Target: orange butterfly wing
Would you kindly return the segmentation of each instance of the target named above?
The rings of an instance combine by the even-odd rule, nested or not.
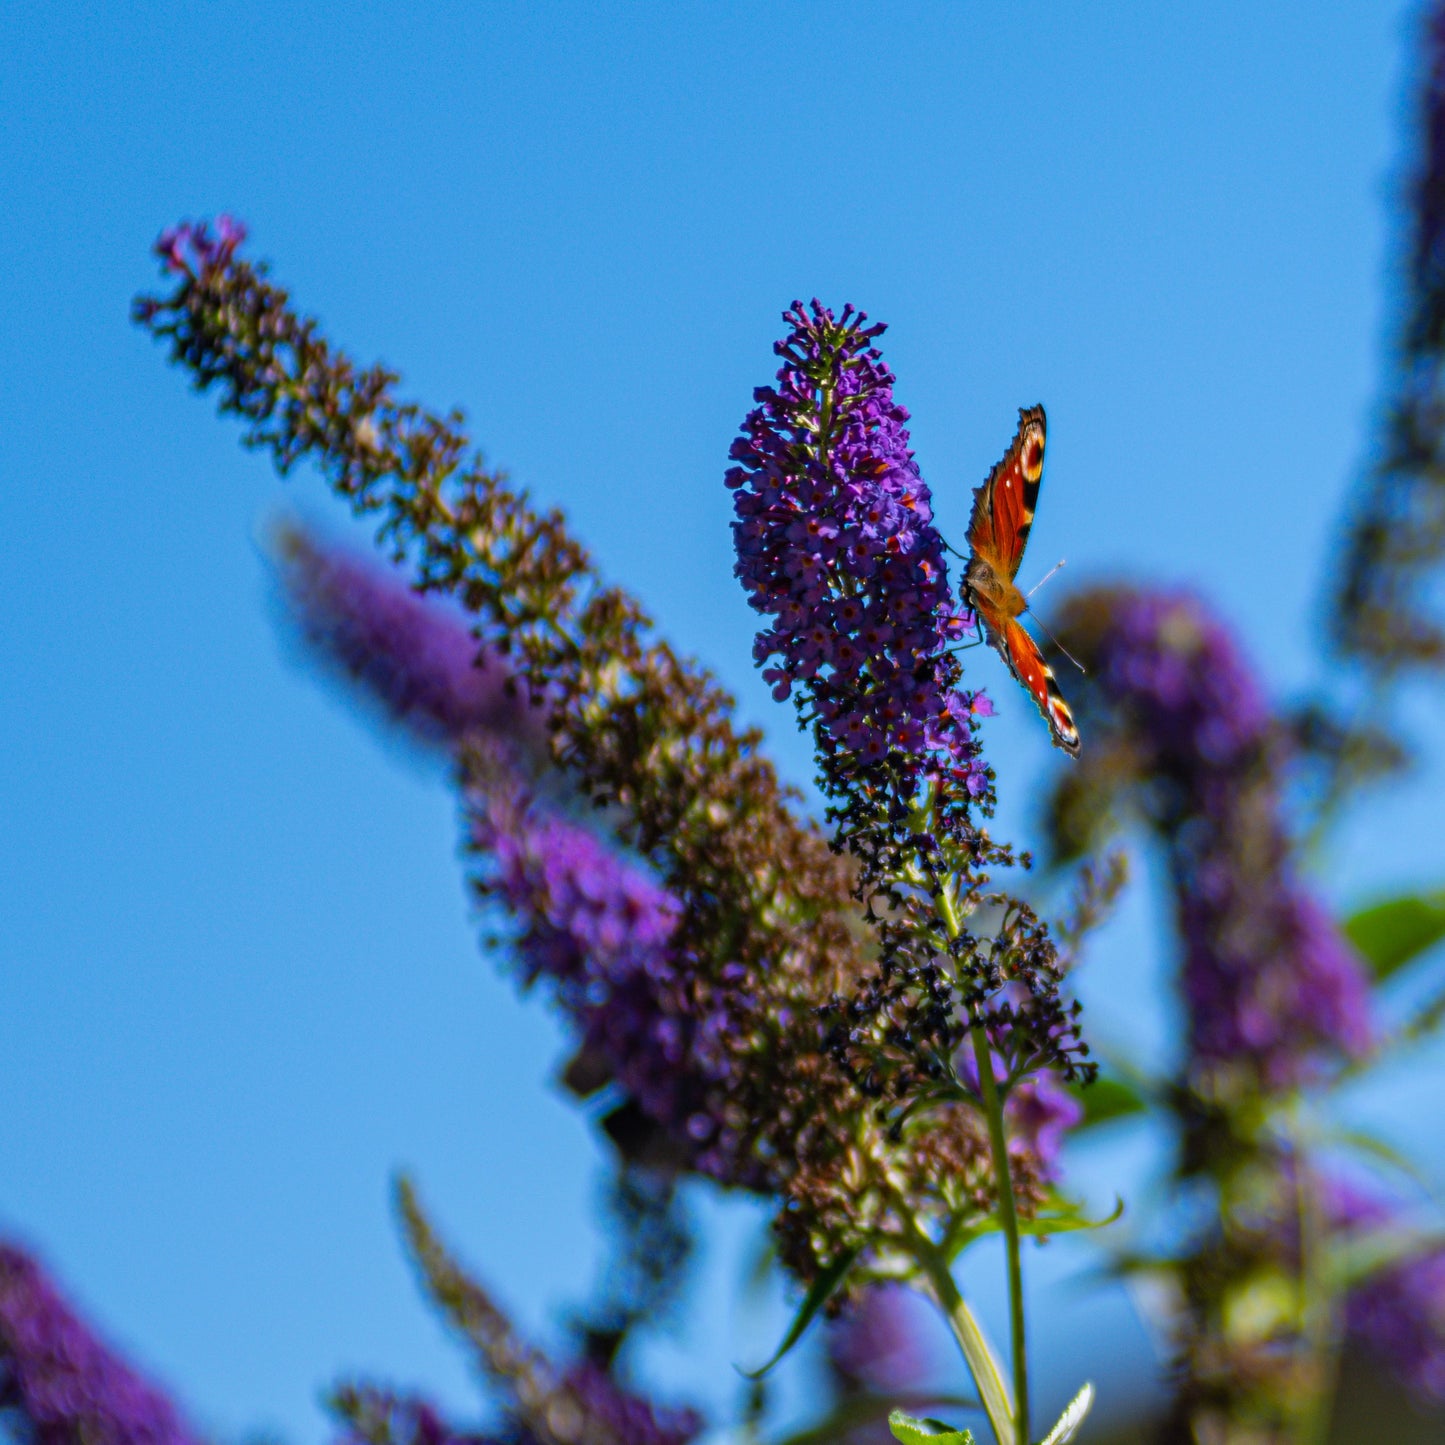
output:
[[[1080,735],[1051,671],[1038,646],[1016,618],[1026,604],[1013,585],[1029,535],[1041,481],[1046,432],[1045,410],[1039,406],[1020,410],[1019,427],[1006,454],[976,491],[967,539],[973,552],[965,577],[966,600],[982,621],[986,636],[1035,701],[1050,728],[1053,742],[1074,757],[1080,750]]]
[[[984,559],[998,576],[1011,582],[1017,574],[1030,531],[1040,486],[1046,437],[1046,417],[1042,406],[1020,410],[1018,430],[1006,454],[976,491],[967,539],[975,554]]]
[[[1080,751],[1081,740],[1070,710],[1059,690],[1053,673],[1036,642],[1016,619],[1006,619],[1000,638],[997,634],[991,638],[1014,675],[1032,696],[1049,725],[1053,741],[1073,757]]]

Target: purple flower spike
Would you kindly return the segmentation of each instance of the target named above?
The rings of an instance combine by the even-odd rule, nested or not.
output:
[[[277,530],[274,549],[288,605],[305,642],[330,664],[368,692],[419,741],[454,751],[469,736],[484,735],[507,741],[518,755],[540,760],[546,748],[543,710],[530,706],[498,653],[483,649],[457,613],[403,585],[392,572],[321,541],[291,523]]]
[[[675,954],[670,944],[680,917],[679,903],[639,864],[620,855],[587,828],[526,793],[515,779],[501,774],[487,791],[477,790],[469,800],[473,847],[487,862],[480,889],[504,904],[514,923],[514,943],[528,983],[544,978],[581,1031],[583,1056],[599,1061],[693,1168],[728,1183],[761,1183],[754,1167],[745,1163],[739,1123],[727,1106],[737,1065],[726,1045],[734,1028],[733,1006],[746,1007],[752,1000],[729,987],[709,988]]]
[[[64,1300],[33,1259],[14,1246],[0,1242],[0,1419],[12,1413],[21,1426],[20,1438],[34,1445],[195,1445],[196,1437],[185,1427],[172,1403],[105,1346]]]
[[[1193,1059],[1208,1072],[1236,1073],[1245,1068],[1268,1090],[1286,1089],[1308,1080],[1328,1057],[1358,1057],[1370,1044],[1368,984],[1359,962],[1293,868],[1290,840],[1281,822],[1273,723],[1262,691],[1229,634],[1192,594],[1142,591],[1121,587],[1082,594],[1071,601],[1066,627],[1091,665],[1092,687],[1085,703],[1096,711],[1102,749],[1113,761],[1096,764],[1105,787],[1130,785],[1165,846],[1174,882],[1179,931],[1184,943],[1183,982]]]
[[[966,799],[984,795],[989,785],[972,733],[971,716],[988,714],[987,701],[955,693],[959,667],[948,650],[966,634],[967,620],[949,588],[943,542],[932,522],[931,495],[909,450],[908,411],[893,399],[893,378],[873,343],[885,328],[846,306],[839,317],[815,300],[807,309],[799,301],[783,316],[793,329],[774,349],[783,360],[775,387],[761,387],[732,449],[726,484],[734,490],[736,570],[754,608],[772,621],[754,643],[754,655],[779,701],[798,691],[811,701],[825,786],[832,797],[855,796],[860,773],[875,787],[884,769],[892,774],[891,789],[906,800],[925,777],[948,777]]]

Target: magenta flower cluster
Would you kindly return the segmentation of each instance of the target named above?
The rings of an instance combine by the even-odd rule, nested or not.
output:
[[[246,226],[223,213],[216,218],[214,234],[207,222],[183,222],[162,232],[155,246],[155,252],[169,270],[177,274],[199,276],[224,265],[246,238]]]
[[[909,448],[908,413],[893,397],[894,379],[873,343],[884,328],[847,306],[839,317],[815,300],[806,308],[798,301],[784,315],[792,330],[774,349],[783,361],[775,387],[760,387],[732,450],[726,484],[734,491],[736,570],[754,609],[772,620],[753,645],[756,657],[780,701],[799,689],[812,701],[824,778],[839,793],[852,773],[891,761],[905,797],[928,771],[944,772],[971,797],[986,793],[989,781],[972,734],[971,715],[984,704],[955,688],[959,668],[947,650],[965,635],[966,620],[949,587],[942,540],[932,523],[931,495]]]
[[[1095,660],[1097,687],[1123,715],[1140,754],[1135,761],[1151,782],[1153,818],[1165,841],[1176,890],[1179,928],[1185,950],[1183,980],[1192,1054],[1205,1065],[1250,1060],[1273,1088],[1306,1079],[1322,1052],[1358,1056],[1370,1043],[1368,987],[1362,968],[1323,910],[1293,871],[1270,762],[1271,719],[1263,694],[1228,633],[1192,594],[1118,590],[1105,594],[1108,612]]]
[[[96,1337],[31,1257],[13,1245],[0,1243],[0,1425],[8,1419],[18,1427],[17,1439],[31,1445],[196,1445],[196,1438],[183,1423],[171,1402]]]

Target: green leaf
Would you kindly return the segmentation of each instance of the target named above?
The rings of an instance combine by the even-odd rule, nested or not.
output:
[[[1095,1392],[1091,1382],[1086,1382],[1064,1411],[1041,1445],[1065,1445],[1073,1439],[1088,1413],[1094,1400]]]
[[[900,1410],[894,1410],[889,1417],[889,1427],[895,1438],[907,1445],[973,1445],[973,1438],[970,1431],[955,1428],[935,1419],[913,1417]]]
[[[1376,1162],[1396,1170],[1415,1183],[1428,1188],[1430,1183],[1429,1176],[1410,1158],[1388,1142],[1365,1130],[1342,1129],[1329,1131],[1324,1137],[1367,1155]]]
[[[1020,1234],[1027,1236],[1043,1236],[1101,1228],[1116,1222],[1124,1212],[1124,1201],[1116,1195],[1115,1207],[1103,1218],[1092,1218],[1085,1213],[1082,1203],[1069,1200],[1051,1191],[1042,1209],[1033,1217],[1019,1220]]]
[[[1344,921],[1343,930],[1351,942],[1367,961],[1376,980],[1386,979],[1445,937],[1445,890],[1425,894],[1407,894],[1356,912]]]
[[[1410,1014],[1399,1031],[1400,1040],[1405,1043],[1413,1043],[1428,1037],[1445,1024],[1445,990],[1437,990]]]
[[[1083,1117],[1071,1132],[1076,1133],[1113,1120],[1147,1112],[1148,1105],[1144,1097],[1132,1085],[1114,1077],[1099,1077],[1089,1086],[1074,1086],[1071,1091],[1084,1110]]]
[[[861,1426],[882,1423],[896,1407],[895,1397],[866,1396],[841,1402],[826,1417],[783,1439],[778,1445],[838,1445],[839,1438],[850,1437]],[[975,1398],[953,1395],[927,1396],[926,1404],[981,1411],[981,1402]],[[921,1398],[916,1402],[921,1406],[925,1401]]]
[[[861,1251],[860,1245],[845,1252],[819,1275],[809,1290],[776,1352],[765,1364],[753,1371],[738,1370],[748,1380],[759,1380],[772,1370],[791,1350],[801,1338],[814,1317],[841,1284]]]

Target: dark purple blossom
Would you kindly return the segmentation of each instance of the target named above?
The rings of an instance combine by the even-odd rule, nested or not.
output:
[[[571,1367],[562,1377],[562,1389],[587,1419],[605,1427],[617,1441],[632,1445],[685,1445],[701,1432],[702,1418],[690,1408],[663,1408],[640,1396],[622,1389],[609,1372],[594,1364],[583,1362]]]
[[[13,1245],[0,1243],[0,1421],[8,1416],[19,1426],[19,1438],[34,1445],[195,1445],[196,1439],[167,1397],[138,1374],[102,1342],[60,1294],[33,1259]]]
[[[847,306],[838,316],[815,300],[807,309],[798,301],[783,317],[793,329],[774,349],[783,360],[775,387],[762,387],[732,449],[727,485],[734,490],[736,570],[754,608],[772,620],[754,643],[754,654],[779,701],[799,689],[811,703],[825,785],[833,797],[854,794],[864,773],[874,787],[887,768],[893,788],[906,800],[923,777],[947,777],[966,798],[986,794],[989,781],[972,734],[971,715],[986,708],[958,690],[959,668],[949,649],[965,635],[965,616],[949,587],[942,539],[932,524],[931,495],[909,448],[906,410],[893,397],[894,378],[873,343],[884,328]]]
[[[1051,1071],[1042,1071],[1025,1079],[1013,1088],[1009,1095],[1005,1111],[1009,1126],[1009,1147],[1012,1152],[1032,1159],[1041,1178],[1052,1182],[1058,1178],[1061,1149],[1067,1133],[1083,1116],[1083,1107]]]
[[[830,1327],[827,1342],[829,1363],[845,1393],[867,1392],[884,1395],[898,1395],[918,1388],[928,1369],[927,1356],[919,1336],[916,1294],[901,1285],[875,1285],[860,1293]]]
[[[330,665],[361,686],[418,739],[454,751],[466,737],[479,733],[508,741],[517,753],[540,758],[546,746],[542,712],[530,705],[498,652],[482,648],[459,615],[438,600],[424,597],[402,584],[396,574],[289,524],[277,529],[275,551],[288,607],[305,642]]]
[[[738,1182],[742,1145],[725,1099],[737,1066],[727,1046],[733,1005],[748,1002],[731,994],[737,979],[724,979],[721,990],[708,989],[671,947],[680,916],[679,905],[642,865],[620,854],[593,831],[525,791],[512,779],[497,777],[494,786],[473,793],[470,812],[473,847],[487,861],[483,893],[504,903],[513,923],[513,941],[527,982],[545,979],[580,1030],[583,1054],[599,1061],[696,1169],[727,1182]]]
[[[1089,796],[1089,789],[1130,787],[1167,848],[1184,951],[1183,981],[1192,1056],[1205,1070],[1251,1068],[1269,1088],[1285,1088],[1306,1078],[1324,1055],[1360,1055],[1370,1040],[1367,982],[1359,962],[1293,869],[1290,841],[1281,821],[1272,719],[1264,695],[1228,633],[1193,595],[1115,588],[1079,595],[1070,605],[1067,629],[1091,665],[1092,681],[1085,702],[1102,743],[1096,774],[1066,783],[1062,798]]]
[[[222,214],[216,218],[214,235],[207,222],[184,222],[163,232],[155,245],[155,253],[173,273],[196,276],[224,265],[247,236],[246,227],[228,215]]]

